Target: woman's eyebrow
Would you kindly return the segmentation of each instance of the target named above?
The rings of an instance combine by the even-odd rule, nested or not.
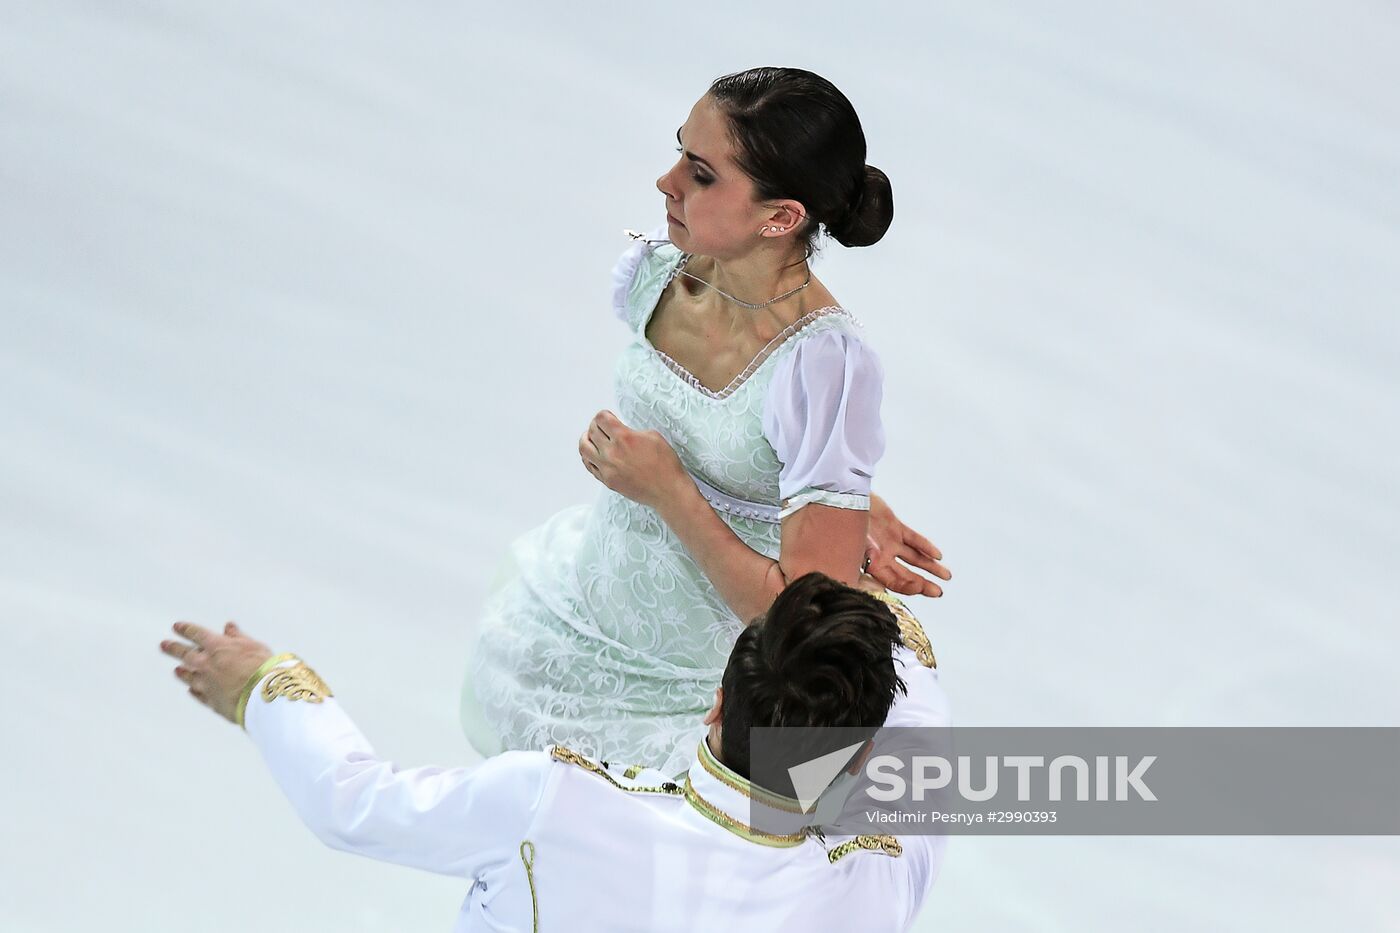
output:
[[[686,152],[686,157],[692,161],[700,163],[706,166],[712,172],[717,175],[719,174],[708,161],[694,153]],[[677,128],[676,135],[677,142],[683,146],[681,142],[681,127]]]

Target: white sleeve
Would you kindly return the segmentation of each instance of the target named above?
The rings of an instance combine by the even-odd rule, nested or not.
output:
[[[953,725],[949,701],[941,686],[937,669],[925,667],[910,649],[900,647],[895,650],[896,670],[905,683],[907,693],[896,692],[895,699],[885,721],[885,727],[949,728]],[[908,880],[909,899],[905,923],[911,923],[932,890],[945,858],[948,838],[945,834],[930,834],[925,832],[902,834],[898,837],[903,847],[903,855],[898,861]]]
[[[628,310],[628,298],[636,273],[644,258],[655,245],[657,240],[668,240],[668,227],[664,224],[648,234],[646,240],[635,241],[623,252],[614,265],[611,275],[612,288],[611,293],[612,308],[615,316],[630,326],[632,322]]]
[[[856,336],[839,330],[830,330],[802,340],[785,359],[779,360],[765,403],[762,428],[780,463],[779,484],[783,518],[810,502],[850,509],[868,509],[873,469],[884,451],[885,441],[880,415],[883,372],[878,356]]]
[[[924,666],[912,651],[904,647],[897,647],[894,653],[896,672],[905,684],[906,692],[896,692],[885,721],[885,727],[915,727],[942,728],[951,726],[952,721],[950,703],[940,683],[937,669]]]
[[[333,848],[446,875],[472,877],[485,867],[514,857],[539,804],[551,761],[541,752],[509,751],[467,768],[420,767],[406,770],[377,757],[369,743],[332,696],[318,702],[279,697],[267,702],[260,696],[261,682],[248,702],[244,725],[276,781],[302,820],[322,842]]]

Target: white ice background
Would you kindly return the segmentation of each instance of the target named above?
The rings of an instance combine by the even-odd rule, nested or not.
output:
[[[1397,725],[1400,404],[1400,6],[1379,0],[1250,2],[672,3],[589,4],[88,2],[0,0],[0,831],[0,927],[6,930],[447,930],[466,885],[324,850],[296,821],[243,736],[188,698],[156,646],[174,620],[227,621],[312,661],[383,753],[405,764],[470,761],[455,715],[468,626],[507,540],[595,490],[573,447],[589,416],[610,404],[611,366],[626,337],[607,309],[608,272],[630,228],[662,218],[655,180],[675,158],[673,132],[714,76],[763,63],[808,67],[834,80],[860,111],[874,162],[892,177],[898,213],[886,240],[866,251],[831,246],[817,268],[838,299],[862,318],[885,363],[888,451],[876,487],[942,547],[955,577],[942,601],[918,600],[961,724]],[[919,931],[1400,930],[1400,845],[1394,838],[955,838]]]

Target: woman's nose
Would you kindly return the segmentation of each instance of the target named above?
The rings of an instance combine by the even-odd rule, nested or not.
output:
[[[675,200],[675,195],[671,189],[669,182],[672,173],[669,171],[657,179],[656,184],[657,189],[669,199]]]

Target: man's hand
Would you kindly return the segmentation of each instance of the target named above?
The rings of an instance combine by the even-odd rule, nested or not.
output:
[[[191,643],[169,640],[160,643],[161,651],[181,661],[174,671],[176,677],[188,685],[191,695],[231,722],[235,720],[235,709],[242,690],[248,680],[272,654],[268,647],[244,635],[232,621],[226,624],[222,635],[187,622],[176,622],[172,629]]]
[[[884,500],[872,493],[870,510],[865,572],[891,591],[906,595],[941,596],[944,592],[939,585],[920,576],[900,563],[917,567],[944,581],[951,580],[951,573],[941,564],[942,552],[926,538],[899,520]]]

